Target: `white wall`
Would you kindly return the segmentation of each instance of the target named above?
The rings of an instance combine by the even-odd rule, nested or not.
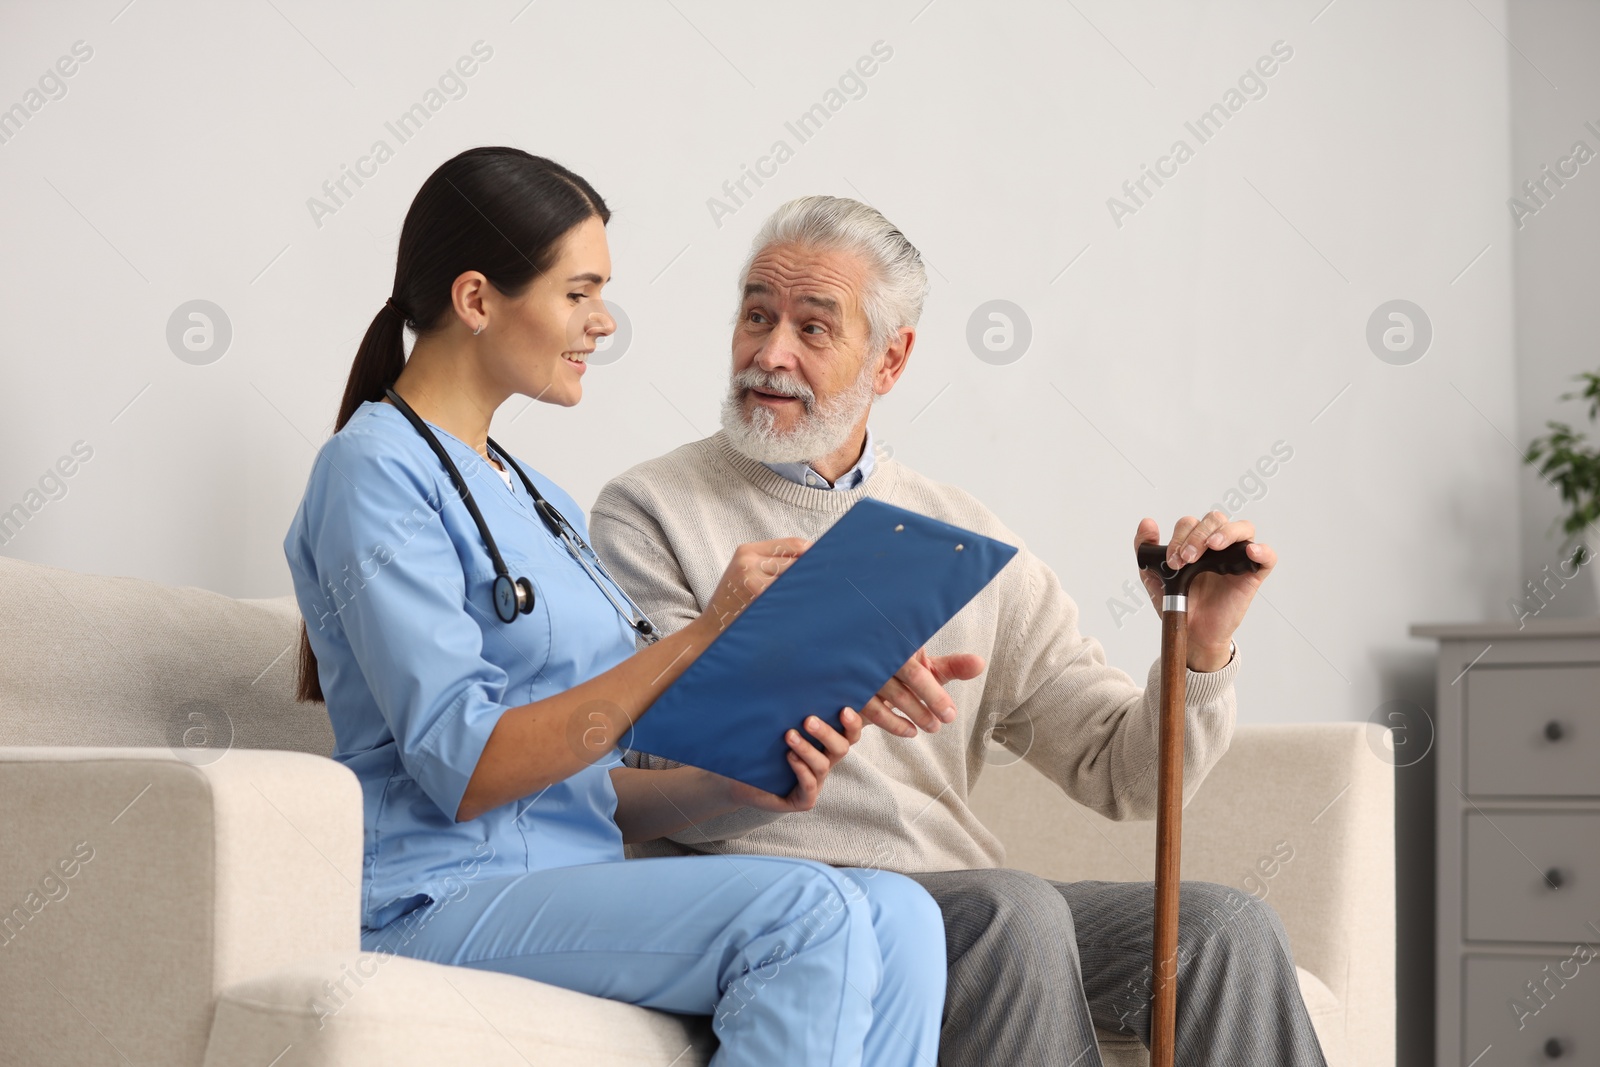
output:
[[[1134,574],[1131,539],[1139,518],[1201,514],[1281,440],[1294,452],[1243,511],[1283,559],[1241,631],[1243,721],[1358,719],[1425,674],[1432,646],[1405,635],[1411,621],[1495,618],[1524,577],[1517,444],[1529,421],[1513,356],[1506,21],[1501,2],[1187,4],[901,2],[784,7],[717,3],[491,6],[107,3],[91,7],[12,2],[0,9],[0,106],[12,105],[78,40],[94,53],[0,150],[4,385],[0,400],[0,509],[19,502],[80,439],[94,454],[2,549],[17,558],[264,597],[290,590],[280,545],[362,333],[390,290],[398,225],[421,180],[446,157],[475,144],[510,143],[560,160],[590,178],[612,205],[613,299],[631,318],[635,335],[622,360],[588,374],[585,403],[570,411],[508,403],[493,432],[588,503],[611,474],[715,428],[737,265],[761,217],[789,197],[819,191],[867,198],[903,227],[932,263],[934,285],[910,371],[874,419],[898,459],[975,491],[1058,570],[1112,659],[1139,679],[1158,649],[1158,623],[1149,608],[1118,626],[1106,604]],[[1381,363],[1364,340],[1370,313],[1395,297],[1419,303],[1433,323],[1433,346],[1410,366]],[[981,363],[964,338],[974,308],[996,297],[1021,305],[1032,324],[1032,347],[1012,365]],[[234,333],[224,357],[201,367],[178,360],[164,338],[170,313],[196,297],[221,305]],[[384,128],[480,40],[493,55],[406,145]],[[784,128],[880,40],[893,54],[805,145]],[[1293,54],[1207,144],[1184,129],[1281,40]],[[382,137],[397,151],[336,214],[314,222],[306,201]],[[1119,227],[1106,202],[1181,137],[1196,154]],[[795,156],[719,226],[706,202],[781,137]],[[1549,61],[1575,76],[1583,43]]]

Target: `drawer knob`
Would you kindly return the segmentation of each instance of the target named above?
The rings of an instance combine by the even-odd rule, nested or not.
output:
[[[1545,872],[1544,879],[1548,886],[1552,889],[1558,889],[1562,887],[1564,883],[1564,873],[1558,868],[1552,867]]]
[[[1548,721],[1544,728],[1544,734],[1547,739],[1552,742],[1557,742],[1563,739],[1565,732],[1561,723],[1555,720]]]
[[[1550,1038],[1544,1043],[1543,1052],[1546,1058],[1551,1059],[1557,1059],[1562,1057],[1565,1052],[1565,1046],[1558,1038]]]

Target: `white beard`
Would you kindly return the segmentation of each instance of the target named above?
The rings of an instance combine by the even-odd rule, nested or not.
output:
[[[732,376],[721,410],[721,425],[737,451],[761,463],[811,462],[844,447],[864,412],[876,400],[872,380],[878,360],[868,360],[853,385],[825,404],[817,403],[813,390],[797,379],[765,372],[754,366]],[[742,396],[747,388],[802,398],[805,410],[792,430],[780,432],[775,429],[777,413],[760,405],[746,415]]]

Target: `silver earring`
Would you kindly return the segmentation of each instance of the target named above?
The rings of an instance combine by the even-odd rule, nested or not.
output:
[[[477,328],[473,331],[473,335],[476,336],[481,333],[484,328],[484,324],[480,323]]]

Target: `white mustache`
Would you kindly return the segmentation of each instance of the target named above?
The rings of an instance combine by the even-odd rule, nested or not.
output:
[[[755,389],[774,394],[800,398],[804,400],[809,409],[815,402],[815,392],[802,381],[786,376],[769,373],[756,368],[749,368],[733,376],[733,385],[743,390]]]

